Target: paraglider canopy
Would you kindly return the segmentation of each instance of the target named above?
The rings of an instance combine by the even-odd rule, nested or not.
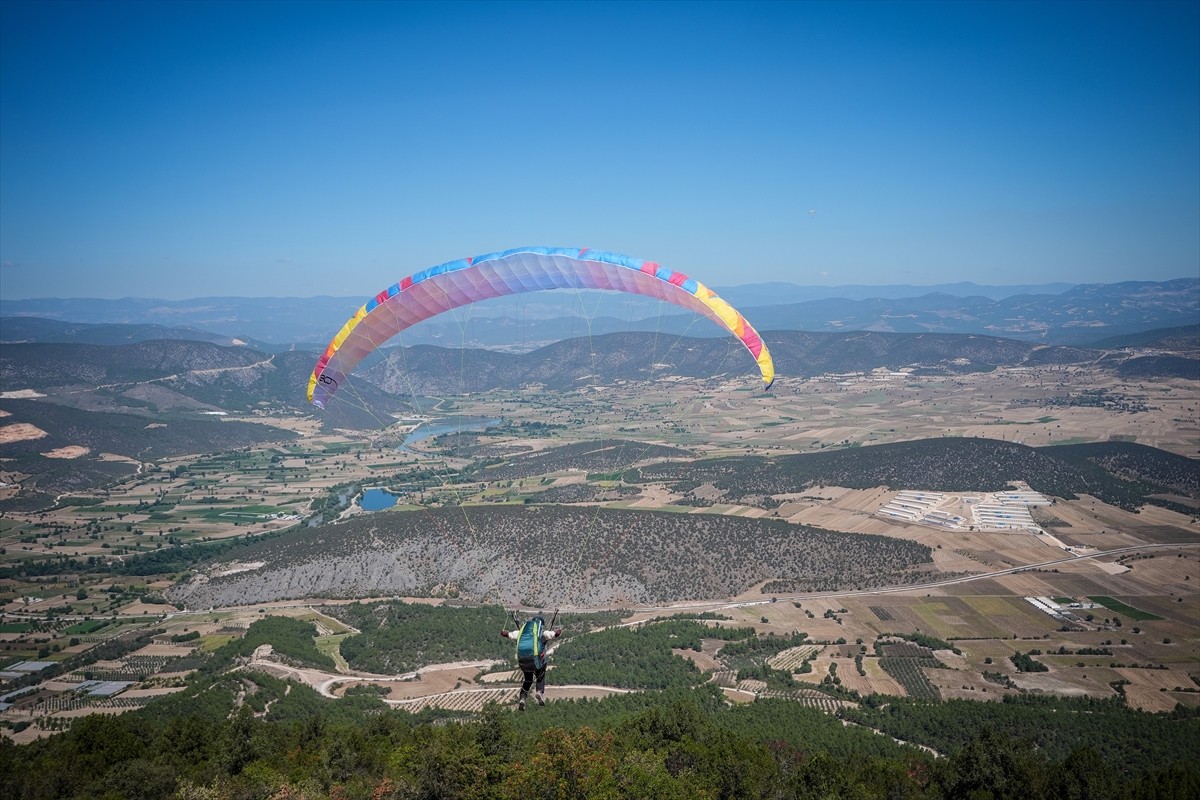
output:
[[[755,360],[767,389],[774,381],[774,368],[770,353],[756,330],[735,309],[699,281],[646,260],[592,249],[527,247],[453,261],[413,274],[376,295],[354,314],[331,341],[311,374],[307,393],[309,401],[322,408],[364,357],[402,330],[444,312],[485,299],[526,292],[556,289],[596,289],[627,292],[657,298],[702,314],[738,338]]]

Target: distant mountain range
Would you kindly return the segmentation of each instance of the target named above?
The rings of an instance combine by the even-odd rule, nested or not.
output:
[[[0,351],[0,393],[27,390],[50,395],[53,402],[87,408],[176,410],[219,410],[249,412],[267,407],[293,412],[310,410],[303,393],[318,353],[313,349],[271,353],[249,347],[173,339],[116,345],[67,343],[6,343]],[[360,402],[385,403],[387,395],[429,397],[538,384],[554,389],[569,389],[586,382],[602,385],[621,380],[650,380],[662,375],[720,379],[758,374],[754,362],[734,338],[699,338],[640,332],[628,332],[563,340],[524,354],[476,348],[448,348],[426,345],[383,348],[361,365],[356,386]],[[763,334],[781,377],[909,368],[924,374],[959,374],[989,370],[1001,366],[1098,363],[1113,370],[1138,364],[1145,377],[1155,377],[1147,365],[1166,363],[1174,373],[1176,362],[1196,368],[1200,347],[1200,325],[1161,330],[1155,338],[1138,334],[1134,350],[1115,339],[1111,349],[1064,347],[981,335],[872,332],[821,332],[771,331]],[[383,391],[369,398],[362,393]]]
[[[805,303],[756,307],[751,317],[758,330],[863,330],[887,332],[974,333],[1055,344],[1087,345],[1099,339],[1157,328],[1200,323],[1200,279],[1182,279],[1162,283],[1140,282],[1079,286],[1057,295],[1017,295],[998,300],[981,297],[958,297],[932,294],[914,298],[816,301]]]
[[[1078,284],[1058,283],[1007,285],[984,285],[964,281],[960,282],[919,286],[904,284],[872,285],[808,286],[779,282],[722,287],[714,289],[724,298],[735,305],[748,307],[789,303],[800,303],[830,299],[863,300],[876,298],[895,299],[922,297],[932,294],[956,297],[981,297],[998,300],[1020,295],[1057,295],[1074,288]]]
[[[173,327],[155,324],[92,323],[70,322],[47,318],[18,316],[0,318],[0,343],[79,343],[109,345],[116,345],[158,340],[185,340],[227,345],[244,344],[241,340],[228,336],[188,327]]]
[[[1200,322],[1200,278],[1158,282],[1128,282],[1111,284],[987,287],[966,283],[927,287],[804,287],[788,284],[754,284],[718,290],[762,331],[783,330],[986,334],[1053,344],[1086,345],[1104,338]],[[142,338],[185,338],[227,343],[236,339],[264,350],[321,349],[365,298],[314,297],[310,298],[202,298],[180,301],[127,298],[118,300],[60,299],[0,300],[0,341],[98,341],[99,336],[137,335]],[[580,336],[646,330],[676,335],[720,336],[719,329],[668,304],[619,293],[554,291],[484,301],[432,319],[403,333],[403,343],[529,351],[547,343]],[[85,327],[112,325],[153,326],[142,333]],[[189,328],[190,334],[164,333]]]
[[[65,343],[6,343],[0,351],[0,392],[31,392],[47,395],[50,402],[82,409],[140,414],[257,413],[309,413],[304,392],[317,355],[315,351],[262,352],[252,348],[175,339],[116,345]],[[386,415],[364,415],[362,407],[402,413],[415,398],[538,385],[561,391],[582,385],[647,380],[666,375],[720,379],[758,375],[754,362],[732,337],[702,338],[633,332],[569,339],[521,355],[478,348],[462,349],[424,345],[384,348],[362,364],[354,385],[354,403],[333,404],[323,417],[334,426],[373,427]],[[1093,363],[1137,377],[1200,377],[1200,326],[1163,330],[1157,340],[1139,336],[1140,348],[1104,350],[1047,345],[979,335],[776,331],[763,334],[781,377],[907,368],[922,374],[948,375],[991,370],[995,367]]]

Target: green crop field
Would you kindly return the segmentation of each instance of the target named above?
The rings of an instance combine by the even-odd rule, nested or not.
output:
[[[1089,596],[1088,599],[1103,606],[1113,612],[1123,614],[1135,620],[1144,621],[1164,619],[1154,614],[1137,609],[1119,601],[1109,596]]]

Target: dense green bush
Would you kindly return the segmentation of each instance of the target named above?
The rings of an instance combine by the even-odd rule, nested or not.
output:
[[[602,701],[556,703],[522,715],[490,707],[475,719],[447,724],[448,717],[387,711],[370,696],[334,702],[298,685],[245,671],[204,680],[139,712],[78,718],[70,730],[21,746],[0,739],[0,794],[14,800],[106,798],[161,800],[174,797],[467,798],[510,800],[533,797],[812,799],[827,798],[934,800],[962,797],[1115,800],[1194,797],[1200,788],[1200,773],[1194,762],[1196,716],[1134,714],[1109,701],[1061,701],[934,704],[900,701],[856,713],[855,720],[890,733],[886,737],[790,702],[767,700],[729,708],[716,688],[633,694]],[[944,759],[897,743],[890,736],[902,736],[939,749]]]
[[[276,653],[305,665],[315,666],[333,671],[336,667],[333,659],[317,650],[314,639],[317,634],[314,624],[289,617],[269,616],[254,622],[243,637],[226,643],[215,651],[214,658],[206,668],[209,672],[223,668],[233,658],[251,656],[258,647],[269,643]]]

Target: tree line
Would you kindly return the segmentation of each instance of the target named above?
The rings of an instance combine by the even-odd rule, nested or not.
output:
[[[1164,754],[1154,763],[1129,764],[1086,745],[1059,754],[999,728],[974,724],[995,704],[979,704],[965,729],[956,718],[943,727],[960,729],[961,743],[940,758],[783,700],[729,707],[715,688],[629,696],[602,701],[558,703],[520,715],[492,705],[472,719],[391,711],[369,695],[333,702],[305,687],[243,670],[126,715],[81,717],[70,730],[23,746],[0,740],[0,794],[14,800],[84,799],[161,800],[168,798],[338,798],[342,800],[525,800],[529,798],[620,798],[812,800],[830,798],[930,800],[970,798],[1135,800],[1193,798],[1200,790],[1200,775],[1191,758]],[[1167,721],[1153,716],[1155,732]]]

